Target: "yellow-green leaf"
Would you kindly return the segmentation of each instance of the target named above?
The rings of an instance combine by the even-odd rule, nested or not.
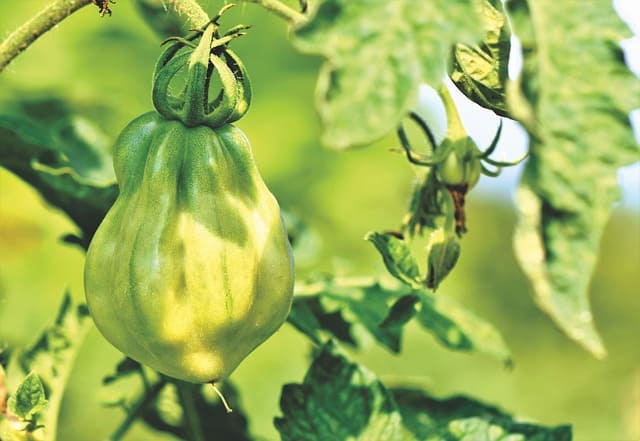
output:
[[[415,104],[419,84],[425,82],[437,87],[443,79],[452,43],[457,42],[473,42],[482,38],[482,24],[474,6],[475,0],[442,0],[424,1],[402,0],[373,1],[361,0],[321,0],[309,22],[294,34],[294,43],[301,51],[324,56],[327,60],[321,71],[316,92],[317,106],[324,126],[323,141],[329,146],[341,149],[372,142],[395,130],[401,119]]]
[[[568,335],[597,357],[605,356],[606,351],[595,329],[588,298],[588,287],[595,263],[600,240],[614,202],[620,197],[616,177],[618,168],[638,160],[640,156],[629,122],[629,112],[640,105],[640,83],[626,67],[619,41],[627,35],[624,24],[616,15],[610,1],[567,2],[511,0],[509,4],[514,30],[523,43],[524,63],[520,91],[513,90],[508,103],[529,132],[531,139],[530,154],[519,192],[519,223],[515,235],[515,248],[522,267],[533,284],[536,301]]]
[[[511,46],[510,42],[511,34],[509,24],[504,12],[501,0],[481,0],[480,5],[480,14],[483,20],[485,35],[482,41],[477,44],[469,45],[462,43],[456,44],[453,51],[452,63],[450,76],[452,80],[461,91],[470,99],[480,105],[493,111],[502,116],[508,116],[505,91],[508,78],[508,65]]]

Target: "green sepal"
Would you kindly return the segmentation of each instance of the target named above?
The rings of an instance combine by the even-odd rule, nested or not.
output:
[[[176,38],[159,57],[154,73],[152,97],[155,108],[165,118],[171,120],[179,120],[188,127],[203,125],[214,128],[236,121],[246,113],[249,107],[251,96],[251,89],[247,72],[238,56],[226,48],[224,40],[219,38],[216,24],[212,21],[204,30],[196,48],[182,50],[186,46],[191,46],[189,39]],[[183,69],[187,70],[184,87],[177,96],[171,92],[171,85]],[[213,73],[217,72],[221,89],[213,100],[209,99]]]

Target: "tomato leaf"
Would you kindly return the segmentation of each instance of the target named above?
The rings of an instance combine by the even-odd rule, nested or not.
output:
[[[413,189],[408,211],[403,220],[402,231],[412,237],[418,235],[422,235],[425,229],[434,229],[439,228],[438,220],[446,217],[446,212],[445,203],[443,200],[443,187],[438,181],[433,170],[434,169],[428,168],[416,183]],[[444,197],[450,197],[446,193]]]
[[[340,149],[372,142],[395,130],[402,118],[415,104],[419,84],[425,82],[437,87],[441,83],[453,41],[472,42],[482,38],[482,24],[472,0],[448,0],[428,1],[396,0],[392,2],[374,2],[347,0],[321,0],[307,24],[296,30],[292,41],[300,51],[324,56],[327,60],[321,71],[316,92],[317,107],[324,126],[323,139],[325,144]]]
[[[45,431],[55,433],[58,415],[67,381],[77,354],[91,323],[86,305],[74,305],[68,292],[66,293],[59,309],[55,322],[45,330],[35,344],[21,354],[18,361],[23,373],[35,372],[47,393],[48,404],[42,413],[42,423],[45,427]]]
[[[458,238],[452,233],[447,233],[443,227],[432,232],[429,237],[427,262],[428,268],[426,282],[427,287],[436,290],[440,284],[451,271],[454,267],[460,255],[460,244]]]
[[[283,416],[275,419],[275,424],[283,441],[322,441],[331,439],[340,440],[357,440],[398,441],[411,440],[403,430],[401,423],[401,418],[391,395],[372,372],[350,360],[331,340],[322,347],[306,375],[302,384],[288,384],[283,387],[280,403]]]
[[[369,232],[364,239],[370,241],[376,248],[381,255],[388,272],[398,280],[413,288],[420,288],[422,285],[422,279],[418,265],[413,256],[406,242],[392,234],[388,233]]]
[[[100,222],[115,199],[118,192],[107,147],[109,141],[87,120],[69,116],[52,122],[42,123],[26,116],[13,114],[0,116],[0,165],[11,171],[33,186],[49,203],[63,210],[78,226],[82,231],[82,237],[77,242],[86,247]]]
[[[470,99],[480,105],[491,110],[502,116],[509,116],[507,109],[505,91],[508,78],[508,65],[511,46],[510,42],[511,34],[508,21],[504,13],[502,1],[498,0],[482,0],[479,5],[480,15],[484,24],[485,36],[479,44],[470,45],[459,43],[455,45],[450,70],[450,76],[455,85]]]
[[[445,346],[451,349],[462,351],[471,351],[488,355],[502,361],[507,365],[511,365],[511,357],[507,346],[499,332],[490,324],[462,306],[449,297],[441,295],[435,295],[425,291],[418,291],[421,300],[420,308],[416,315],[419,322],[424,328],[428,330]]]
[[[536,301],[553,319],[565,333],[598,358],[605,356],[606,351],[595,328],[588,297],[588,287],[595,263],[600,240],[614,202],[620,197],[616,177],[618,168],[638,160],[640,156],[630,125],[629,112],[640,105],[640,83],[626,67],[619,41],[627,35],[624,25],[608,1],[566,2],[512,0],[509,4],[515,32],[522,41],[524,60],[520,92],[509,95],[510,106],[531,135],[531,151],[518,194],[519,220],[514,239],[517,256],[524,271],[533,285]]]
[[[421,289],[416,290],[400,286],[385,286],[369,278],[363,279],[335,279],[306,284],[298,284],[293,308],[287,321],[318,344],[327,340],[327,335],[355,347],[359,347],[373,340],[395,353],[400,351],[404,326],[415,317],[424,329],[430,332],[440,343],[454,350],[478,352],[498,359],[506,364],[510,363],[509,350],[497,330],[450,298]]]
[[[7,409],[12,413],[24,420],[30,419],[35,414],[43,409],[47,403],[43,385],[36,373],[32,372],[27,375],[14,394],[9,399],[7,405]]]
[[[394,326],[382,326],[389,313],[391,306],[400,295],[397,290],[384,287],[371,279],[354,279],[352,280],[334,280],[322,281],[306,285],[298,284],[293,306],[288,319],[290,323],[317,343],[325,341],[327,334],[357,348],[372,339],[395,353],[400,352],[402,327]]]
[[[418,439],[427,440],[444,439],[448,440],[525,441],[570,441],[572,437],[571,426],[560,426],[551,428],[535,424],[524,423],[515,421],[512,416],[494,407],[463,396],[458,396],[440,400],[431,397],[423,391],[405,388],[399,388],[391,390],[402,416],[403,425]]]
[[[413,294],[409,294],[402,297],[392,305],[387,316],[380,325],[381,328],[391,330],[401,330],[403,326],[409,322],[415,315],[416,311],[416,305],[419,301],[419,297]]]

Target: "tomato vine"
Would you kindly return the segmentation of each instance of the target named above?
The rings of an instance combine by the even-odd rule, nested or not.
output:
[[[406,325],[412,322],[449,350],[481,353],[512,367],[512,355],[498,328],[442,292],[468,242],[479,236],[472,227],[467,237],[468,195],[481,178],[498,178],[502,169],[527,160],[517,197],[519,216],[514,243],[521,266],[531,283],[536,301],[571,339],[599,358],[606,355],[589,306],[588,288],[600,238],[617,194],[615,172],[640,158],[627,115],[640,105],[640,85],[622,64],[618,42],[624,35],[618,17],[602,4],[556,4],[549,0],[460,0],[363,2],[350,0],[247,0],[284,21],[295,50],[322,58],[315,97],[321,127],[317,135],[328,148],[346,150],[392,139],[395,156],[416,174],[406,213],[388,229],[366,233],[386,269],[385,275],[315,274],[294,279],[293,255],[300,256],[309,243],[306,220],[281,209],[257,169],[246,134],[234,125],[246,114],[254,94],[236,40],[247,33],[249,25],[220,27],[232,5],[221,1],[219,13],[209,16],[204,3],[193,0],[145,0],[144,21],[165,39],[149,89],[155,109],[131,121],[117,138],[113,152],[95,125],[61,106],[46,117],[8,106],[0,115],[0,164],[34,187],[48,203],[62,210],[79,228],[63,240],[86,250],[85,303],[74,304],[67,293],[54,320],[33,345],[18,351],[0,346],[0,440],[55,440],[62,397],[84,336],[93,323],[125,357],[103,381],[106,388],[137,384],[109,403],[125,413],[109,439],[124,440],[136,422],[185,440],[227,439],[249,441],[253,436],[231,373],[285,322],[298,331],[312,349],[308,371],[300,383],[283,385],[275,428],[284,441],[337,439],[396,440],[528,439],[558,441],[571,439],[571,427],[524,423],[495,407],[470,399],[437,399],[421,388],[384,381],[344,348],[361,349],[373,342],[393,354],[401,354]],[[94,4],[92,19],[118,20],[122,10],[110,0],[53,0],[0,43],[0,72],[48,31],[85,6]],[[454,88],[499,118],[498,130],[484,149],[468,134],[451,92]],[[512,161],[494,159],[506,125],[518,121],[531,136],[527,155]],[[447,130],[438,138],[421,106],[418,89],[431,85],[444,109]],[[513,34],[522,40],[524,67],[517,80],[507,76]],[[171,27],[158,25],[153,16],[173,19]],[[295,130],[278,128],[281,138]]]

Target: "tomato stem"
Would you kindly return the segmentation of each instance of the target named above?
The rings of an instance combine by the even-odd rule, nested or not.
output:
[[[179,400],[188,429],[191,433],[189,439],[193,441],[206,441],[205,435],[203,432],[200,415],[198,412],[194,399],[194,394],[198,394],[201,386],[181,381],[174,381],[173,383],[176,387]]]
[[[211,384],[215,392],[218,396],[220,399],[227,413],[232,413],[233,411],[226,400],[226,399],[222,393],[216,385],[214,381],[209,384]]]
[[[259,5],[265,9],[286,20],[295,27],[300,27],[308,20],[306,15],[297,11],[289,6],[277,0],[242,0],[248,3],[254,3]]]
[[[135,421],[144,411],[157,397],[168,381],[163,376],[161,379],[149,388],[145,389],[144,394],[140,400],[136,402],[132,408],[129,411],[125,419],[111,436],[108,441],[119,441],[127,433],[131,426]]]
[[[42,35],[51,29],[74,12],[87,5],[92,3],[92,0],[58,0],[49,2],[48,6],[31,18],[8,36],[0,45],[0,72],[15,58],[27,48]]]
[[[210,20],[209,16],[195,0],[166,0],[173,5],[178,14],[185,15],[196,28],[204,27]]]
[[[61,22],[66,18],[88,4],[93,4],[94,0],[52,0],[45,8],[16,29],[0,45],[0,73],[14,59],[35,42],[38,38]],[[200,27],[209,22],[209,17],[196,0],[166,0],[172,4],[177,12],[186,16],[195,27]]]
[[[445,108],[447,119],[448,128],[447,129],[447,138],[453,141],[465,138],[468,136],[460,118],[457,108],[445,83],[443,83],[439,89],[438,93],[442,100]]]

